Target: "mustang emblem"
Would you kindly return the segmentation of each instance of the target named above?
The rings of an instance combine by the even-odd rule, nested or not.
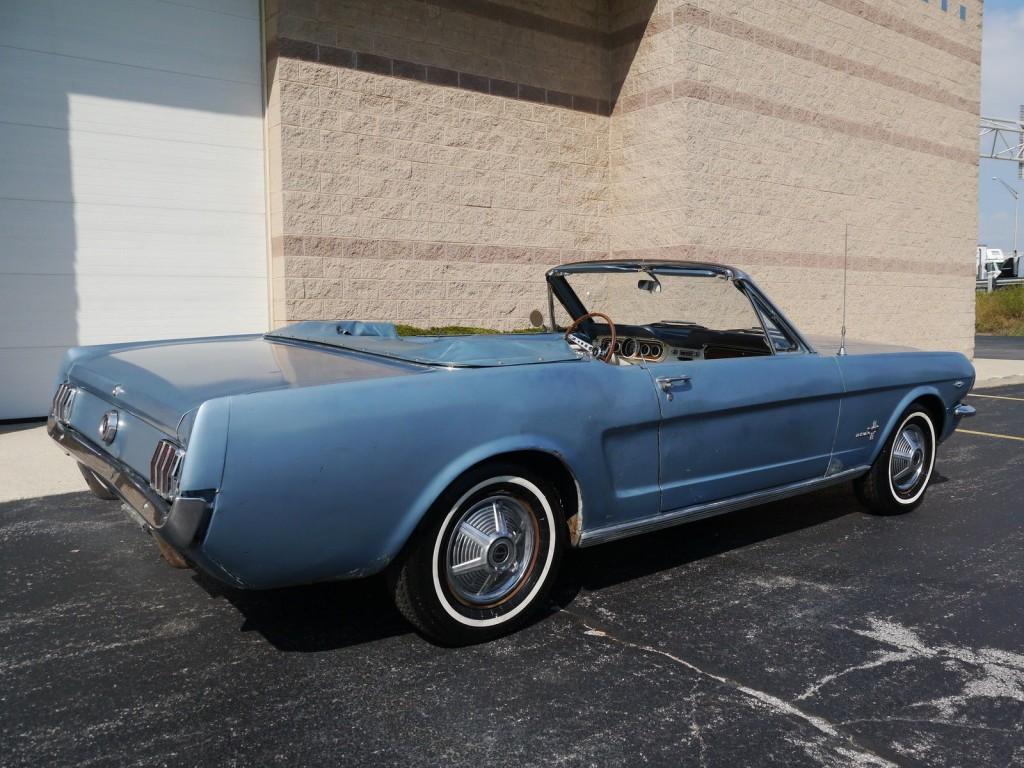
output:
[[[856,433],[855,437],[860,438],[867,437],[870,441],[874,440],[879,429],[879,425],[876,420],[873,420],[872,424],[864,431]]]

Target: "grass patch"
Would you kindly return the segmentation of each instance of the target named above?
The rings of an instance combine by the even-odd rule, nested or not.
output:
[[[978,293],[976,299],[976,332],[1019,336],[1024,335],[1024,286],[1013,287],[996,290],[991,293]]]
[[[507,332],[486,328],[462,326],[448,326],[424,328],[402,324],[397,324],[396,329],[399,336],[453,336],[476,335],[496,335],[504,333],[521,334],[540,333],[544,332],[544,328],[536,328],[516,329]]]

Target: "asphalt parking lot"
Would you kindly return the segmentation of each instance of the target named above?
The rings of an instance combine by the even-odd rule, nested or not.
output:
[[[162,563],[153,544],[112,505],[78,493],[0,504],[0,765],[399,765],[408,766],[671,765],[1024,765],[1024,441],[1005,438],[1024,437],[1024,386],[988,390],[970,401],[980,413],[964,427],[989,434],[957,434],[940,449],[935,479],[923,507],[908,516],[881,518],[865,515],[845,487],[685,526],[671,531],[576,553],[569,560],[549,616],[513,637],[469,649],[439,649],[412,633],[395,613],[379,580],[258,593],[236,593]]]
[[[1024,337],[1018,336],[1006,336],[984,335],[975,335],[975,355],[980,358],[993,359],[1016,360],[1024,359]]]

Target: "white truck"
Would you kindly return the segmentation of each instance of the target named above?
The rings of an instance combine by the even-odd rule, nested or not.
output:
[[[1001,276],[1006,258],[1001,249],[995,248],[989,248],[985,245],[981,245],[976,248],[976,270],[977,280],[982,281],[986,281],[991,277],[996,280]],[[1011,276],[1015,276],[1016,269]],[[1017,267],[1014,263],[1013,267]]]

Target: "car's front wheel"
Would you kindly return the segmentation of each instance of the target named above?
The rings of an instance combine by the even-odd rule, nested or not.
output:
[[[397,609],[421,632],[442,644],[461,645],[485,641],[505,634],[527,623],[545,603],[556,575],[566,536],[565,516],[557,492],[546,479],[520,466],[495,463],[472,469],[444,493],[432,509],[427,524],[393,572],[392,587]]]
[[[874,513],[891,515],[907,512],[917,507],[922,501],[930,481],[935,461],[936,431],[932,417],[926,409],[914,403],[901,416],[895,428],[868,473],[854,483],[859,499]]]

